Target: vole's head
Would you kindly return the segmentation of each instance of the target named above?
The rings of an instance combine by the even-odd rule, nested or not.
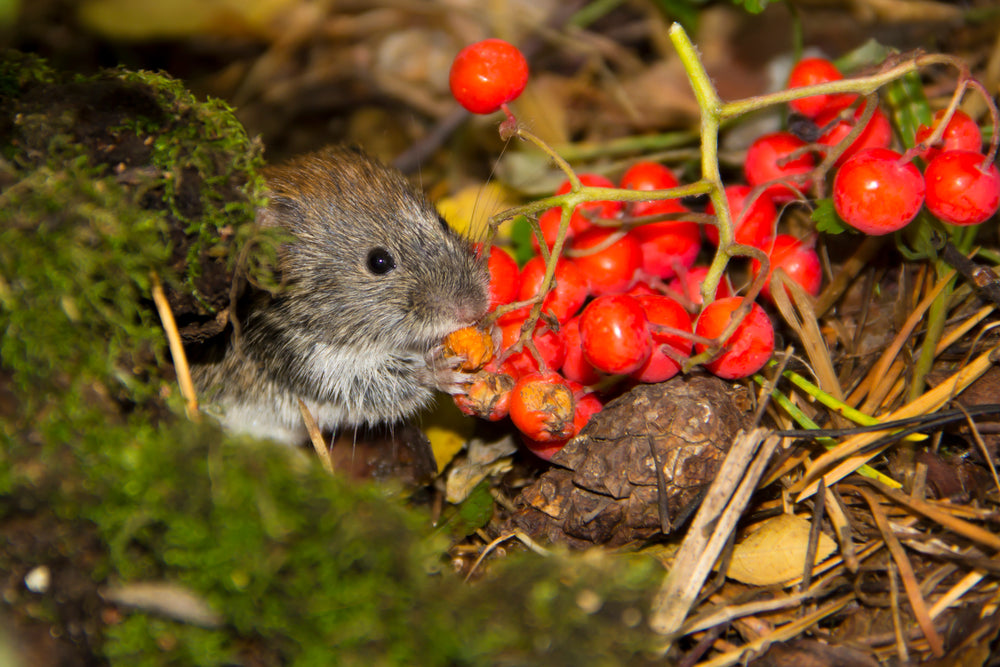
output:
[[[429,349],[449,332],[474,322],[487,312],[488,278],[485,262],[475,256],[471,243],[454,232],[421,195],[415,193],[401,174],[350,148],[332,147],[265,170],[271,197],[270,205],[260,218],[265,225],[279,225],[298,238],[284,248],[279,267],[289,289],[279,297],[282,316],[304,336],[327,345],[418,350]]]

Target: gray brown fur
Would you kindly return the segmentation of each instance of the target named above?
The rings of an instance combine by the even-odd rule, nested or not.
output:
[[[457,376],[435,359],[443,336],[476,321],[485,313],[488,302],[488,278],[484,262],[474,256],[470,242],[453,232],[421,195],[415,193],[401,174],[350,148],[332,147],[266,170],[271,202],[258,218],[261,224],[282,226],[297,238],[282,249],[279,268],[287,287],[277,295],[259,294],[240,316],[242,335],[229,343],[221,361],[194,365],[193,374],[200,395],[227,428],[294,444],[306,438],[297,399],[302,399],[324,429],[402,421],[430,403],[435,389],[448,389]],[[395,261],[395,268],[380,276],[367,268],[372,248],[385,248]]]

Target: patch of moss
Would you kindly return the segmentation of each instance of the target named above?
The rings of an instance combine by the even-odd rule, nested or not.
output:
[[[41,622],[86,664],[132,665],[590,665],[645,664],[652,638],[640,619],[661,572],[653,562],[582,556],[509,558],[476,585],[462,584],[445,567],[446,540],[419,510],[405,508],[392,488],[356,485],[329,475],[296,450],[228,437],[211,424],[187,421],[173,386],[163,333],[149,299],[151,273],[161,275],[173,291],[172,304],[194,322],[224,303],[210,283],[232,280],[232,258],[259,239],[250,223],[260,198],[259,151],[221,103],[197,103],[175,80],[147,73],[108,72],[91,79],[63,78],[32,58],[16,56],[0,63],[0,276],[0,533],[23,536],[0,545],[0,578],[15,626]],[[159,616],[151,610],[117,610],[98,595],[102,588],[146,581],[170,581],[199,595],[222,617],[221,627],[207,628]],[[54,582],[47,593],[28,592],[22,578],[37,564],[50,567]]]
[[[649,561],[627,561],[594,555],[510,558],[478,584],[466,585],[441,568],[446,538],[431,531],[426,516],[403,507],[390,489],[355,484],[327,474],[300,452],[264,443],[224,441],[214,426],[184,422],[155,426],[135,416],[117,425],[82,429],[40,473],[36,453],[8,439],[1,459],[18,502],[6,494],[0,502],[0,519],[29,516],[44,508],[64,522],[86,527],[102,551],[85,557],[96,587],[135,581],[166,581],[181,584],[203,597],[225,619],[223,628],[207,629],[137,611],[125,611],[121,621],[103,627],[96,650],[113,665],[333,664],[440,665],[545,664],[561,665],[644,664],[639,650],[651,641],[640,620],[660,571]],[[92,589],[63,604],[94,605]],[[269,656],[259,664],[249,655]],[[57,574],[68,565],[51,564]],[[49,439],[60,431],[53,422]],[[17,570],[20,563],[2,563]]]

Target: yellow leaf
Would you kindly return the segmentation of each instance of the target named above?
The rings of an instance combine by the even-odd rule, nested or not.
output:
[[[168,3],[161,0],[87,0],[79,6],[79,20],[90,29],[113,38],[136,40],[184,37],[199,34],[235,34],[264,32],[266,27],[278,13],[297,0],[172,0]]]
[[[472,434],[475,427],[475,420],[460,412],[450,397],[441,395],[432,411],[423,417],[421,425],[424,432],[430,443],[437,463],[439,474],[447,465],[465,446]]]
[[[745,584],[765,586],[783,583],[802,575],[806,553],[811,522],[804,518],[789,514],[781,514],[757,525],[756,529],[735,546],[727,576]],[[822,562],[836,550],[835,541],[820,532],[815,562]]]
[[[490,216],[514,205],[504,187],[495,181],[486,184],[469,186],[452,195],[438,200],[436,204],[438,211],[454,229],[475,241],[485,239]],[[503,228],[509,228],[508,224]]]

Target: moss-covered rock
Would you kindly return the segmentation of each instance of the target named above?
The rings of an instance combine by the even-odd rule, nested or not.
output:
[[[582,555],[544,559],[531,555],[509,560],[473,586],[462,583],[445,566],[446,535],[432,529],[428,516],[404,505],[392,488],[356,484],[329,475],[301,452],[264,443],[232,440],[211,424],[188,421],[176,395],[165,337],[150,301],[151,275],[161,276],[187,337],[211,336],[225,320],[237,256],[252,258],[261,281],[274,244],[253,229],[254,210],[261,204],[260,151],[221,102],[199,102],[168,76],[112,70],[90,78],[64,77],[29,56],[10,54],[0,61],[0,529],[0,582],[6,607],[2,620],[33,664],[186,665],[349,665],[642,664],[651,641],[641,617],[659,574],[654,562]],[[111,593],[145,581],[175,586],[208,606],[214,620],[209,624],[171,608],[167,599],[126,607]],[[49,584],[28,588],[24,577],[43,567]]]

